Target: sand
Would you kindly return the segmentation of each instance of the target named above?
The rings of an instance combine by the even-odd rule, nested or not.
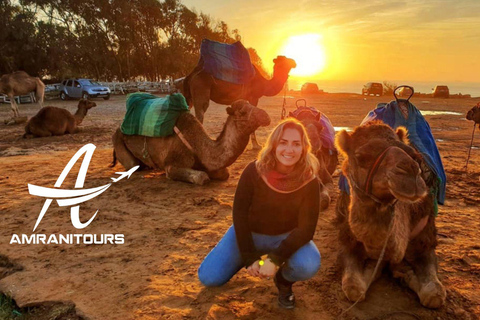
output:
[[[28,194],[27,183],[51,188],[70,159],[84,144],[92,143],[97,146],[88,170],[84,187],[89,188],[109,184],[116,171],[124,171],[122,166],[108,167],[112,157],[111,136],[124,117],[125,96],[113,96],[110,101],[95,100],[98,106],[89,112],[79,134],[35,139],[22,139],[23,125],[0,126],[0,255],[0,291],[12,296],[20,306],[49,301],[69,301],[74,303],[78,314],[91,319],[337,319],[350,306],[341,289],[341,273],[336,263],[337,247],[336,231],[333,225],[336,192],[328,210],[320,214],[314,240],[322,255],[322,267],[314,278],[294,285],[298,306],[292,311],[281,310],[276,303],[276,290],[272,281],[252,278],[243,269],[227,284],[219,288],[204,288],[198,280],[195,272],[203,259],[232,223],[231,210],[236,185],[243,168],[257,156],[249,147],[230,168],[230,179],[198,186],[168,180],[162,171],[141,171],[113,185],[101,195],[80,205],[80,217],[84,223],[99,209],[97,216],[88,227],[79,231],[72,226],[69,209],[52,203],[35,233],[48,234],[125,234],[125,244],[90,245],[49,244],[31,245],[9,244],[13,234],[31,234],[45,199]],[[411,101],[421,110],[454,112],[458,114],[426,114],[444,162],[448,179],[446,204],[441,207],[437,218],[438,238],[439,277],[446,287],[448,296],[445,306],[437,310],[423,309],[414,293],[391,278],[387,272],[369,289],[367,299],[345,314],[345,319],[413,319],[409,312],[423,319],[476,319],[480,314],[480,247],[479,243],[480,165],[480,138],[477,130],[467,174],[464,167],[474,123],[465,120],[465,115],[480,99],[438,99],[416,98]],[[392,100],[387,97],[363,97],[357,94],[326,94],[307,97],[309,106],[316,107],[326,114],[335,126],[354,128],[377,103]],[[280,119],[283,96],[261,99],[259,105],[269,113],[273,121],[269,127],[258,130],[259,142],[264,143],[269,131]],[[225,106],[211,104],[205,118],[206,129],[212,138],[219,134],[226,118]],[[79,162],[67,177],[61,188],[73,188],[79,167]],[[46,103],[74,111],[78,102],[54,100]],[[19,105],[21,115],[33,116],[39,108],[36,104]],[[10,106],[3,103],[0,107],[0,121],[11,116]],[[294,110],[296,97],[287,97],[287,110]],[[338,181],[338,169],[333,180]]]

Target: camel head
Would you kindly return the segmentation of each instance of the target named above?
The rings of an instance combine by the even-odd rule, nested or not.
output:
[[[274,75],[277,74],[283,74],[288,75],[291,69],[296,67],[296,63],[295,60],[288,58],[284,56],[276,56],[278,57],[273,60],[274,64]]]
[[[320,152],[322,145],[322,141],[320,137],[321,133],[324,129],[320,121],[321,113],[319,113],[316,115],[308,109],[307,110],[301,111],[296,117],[304,126],[307,132],[312,148],[312,152],[318,156],[317,153]],[[293,117],[292,112],[288,115]]]
[[[480,103],[479,103],[470,110],[467,112],[466,119],[469,120],[473,120],[475,123],[480,124]]]
[[[228,116],[227,121],[233,121],[237,129],[243,133],[250,134],[254,132],[258,127],[263,126],[268,126],[270,123],[270,118],[268,114],[263,110],[252,105],[246,100],[236,100],[231,106],[226,108]]]
[[[413,148],[408,145],[407,132],[405,128],[398,128],[396,132],[388,126],[380,122],[374,122],[357,128],[351,133],[344,130],[339,133],[336,138],[336,144],[338,148],[344,155],[346,159],[343,165],[343,172],[348,178],[353,194],[369,195],[372,199],[387,203],[397,199],[404,202],[413,203],[422,200],[427,194],[428,189],[421,175],[419,163],[420,157]]]
[[[78,108],[85,108],[87,110],[92,109],[90,108],[96,107],[96,103],[92,101],[85,99],[81,99],[78,104]]]

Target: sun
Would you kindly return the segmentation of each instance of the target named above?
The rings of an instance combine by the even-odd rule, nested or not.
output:
[[[322,41],[323,39],[321,35],[317,34],[305,34],[303,35],[291,36],[281,50],[281,54],[296,61],[297,67],[291,70],[290,74],[293,76],[300,76],[302,77],[315,75],[323,71],[326,65],[326,59],[325,50]]]

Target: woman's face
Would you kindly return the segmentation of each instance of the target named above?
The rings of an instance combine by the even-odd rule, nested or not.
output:
[[[298,130],[292,128],[288,128],[284,130],[277,147],[275,151],[275,155],[277,160],[276,170],[283,173],[287,173],[293,170],[294,166],[300,159],[303,150],[301,134]]]

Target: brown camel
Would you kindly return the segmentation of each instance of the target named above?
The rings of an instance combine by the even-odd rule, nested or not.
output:
[[[3,75],[0,79],[0,94],[4,94],[8,96],[10,100],[13,113],[15,117],[19,117],[19,113],[18,108],[14,98],[15,96],[24,95],[30,94],[31,92],[35,92],[36,99],[42,108],[43,106],[45,86],[42,81],[38,78],[29,76],[26,72],[22,71],[18,71],[10,74]]]
[[[379,276],[383,267],[388,263],[394,277],[402,279],[418,295],[422,305],[431,308],[437,308],[445,304],[446,292],[437,275],[436,238],[434,195],[428,190],[435,182],[435,178],[424,163],[422,158],[408,143],[406,130],[401,127],[395,132],[388,126],[380,122],[373,123],[357,127],[353,133],[341,132],[336,136],[336,145],[345,157],[342,170],[349,182],[351,195],[342,191],[337,202],[337,224],[340,244],[339,259],[344,269],[342,279],[342,288],[347,298],[352,301],[364,300],[369,283]],[[373,275],[377,261],[381,258],[384,244],[386,248],[377,272]]]
[[[320,163],[319,172],[317,173],[322,183],[321,190],[320,189],[321,194],[320,199],[321,199],[320,208],[322,212],[327,209],[330,203],[331,199],[329,195],[331,190],[333,190],[333,183],[332,174],[336,169],[338,162],[338,156],[336,152],[332,153],[329,149],[323,146],[322,140],[320,135],[324,128],[320,121],[321,113],[316,114],[307,109],[299,113],[296,117],[305,127],[312,146],[312,151],[316,156]],[[289,116],[295,117],[292,112]]]
[[[113,136],[113,143],[114,149],[112,167],[116,164],[116,159],[128,170],[135,166],[164,169],[169,179],[183,181],[201,185],[211,179],[224,180],[228,179],[229,174],[227,168],[244,152],[249,140],[249,135],[260,126],[269,126],[270,118],[265,111],[253,106],[243,99],[233,103],[231,107],[227,107],[228,116],[222,131],[216,140],[212,140],[205,131],[201,123],[189,112],[182,113],[175,124],[180,133],[165,137],[148,137],[136,135],[124,135],[119,128]]]
[[[467,112],[466,119],[468,120],[472,120],[477,124],[479,124],[479,129],[480,127],[480,103],[479,103],[470,110]]]
[[[216,79],[211,75],[205,72],[201,64],[196,67],[184,80],[184,88],[183,93],[190,107],[194,106],[197,119],[203,124],[204,114],[207,110],[210,100],[220,104],[228,105],[239,99],[244,99],[256,107],[261,96],[274,96],[280,92],[288,78],[288,75],[291,69],[296,67],[295,60],[280,56],[273,60],[274,64],[274,70],[272,79],[268,80],[261,76],[260,72],[255,67],[255,76],[248,83],[241,85],[228,82]],[[253,132],[251,137],[252,143],[254,149],[261,149]]]
[[[88,110],[96,106],[96,103],[83,99],[78,102],[78,108],[75,114],[73,116],[67,109],[49,106],[43,108],[34,116],[30,118],[25,128],[24,138],[41,137],[48,137],[54,135],[63,135],[68,133],[72,134],[76,132],[78,125],[80,125],[87,114]]]

